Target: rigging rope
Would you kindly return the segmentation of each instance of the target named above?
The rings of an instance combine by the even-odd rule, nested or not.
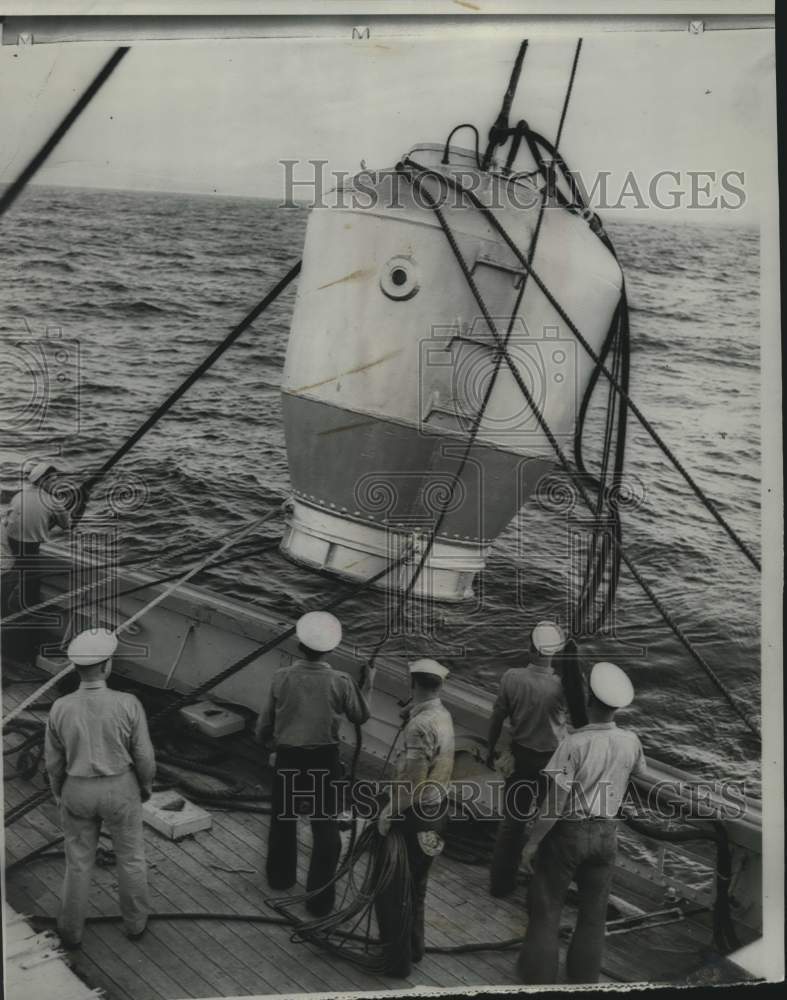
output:
[[[594,505],[581,477],[571,466],[560,444],[549,426],[503,342],[451,230],[438,204],[430,192],[422,187],[422,174],[411,176],[403,167],[399,170],[412,184],[416,184],[427,205],[431,208],[435,215],[491,332],[516,383],[558,458],[563,469],[573,482],[585,504],[593,511]],[[614,537],[612,541],[618,550],[621,558],[663,619],[696,662],[711,680],[737,715],[757,738],[762,739],[758,725],[744,710],[722,680],[694,646],[654,592],[619,542]]]
[[[473,191],[451,177],[434,171],[407,157],[402,165],[416,169],[423,174],[437,178],[440,183],[446,182],[455,190],[466,196],[504,240],[527,273],[531,274],[538,287],[604,376],[614,388],[649,435],[694,493],[708,512],[714,517],[736,546],[756,569],[761,570],[761,564],[748,545],[738,534],[718,509],[716,504],[696,482],[650,421],[639,408],[625,389],[615,378],[574,323],[491,210],[480,201]],[[610,242],[605,239],[605,243],[614,255]],[[400,170],[406,177],[406,171]]]
[[[281,643],[295,634],[296,626],[293,625],[263,643],[228,666],[196,688],[180,697],[177,701],[163,709],[150,720],[151,727],[159,724],[177,710],[200,699],[203,695],[214,688]],[[353,589],[329,602],[320,610],[331,611],[360,594],[386,576],[410,557],[409,549],[400,557],[391,561],[381,570]]]
[[[81,114],[112,74],[130,49],[126,47],[118,47],[46,141],[28,163],[16,179],[5,190],[0,197],[0,218],[4,215],[22,193],[38,171]]]
[[[45,609],[58,606],[62,602],[74,597],[78,597],[89,591],[105,585],[112,578],[106,577],[100,581],[82,586],[63,594],[58,594],[30,608],[25,608],[2,620],[3,627],[7,627],[14,621]],[[201,573],[208,569],[213,570],[248,557],[267,551],[280,545],[280,539],[256,545],[248,549],[213,563],[199,572]],[[182,569],[169,574],[152,578],[141,584],[112,594],[112,598],[118,598],[136,593],[143,590],[178,579],[182,573]],[[119,563],[118,569],[140,562],[149,563],[153,560],[146,556],[144,560],[131,560]],[[92,602],[89,598],[72,606],[73,611]],[[199,546],[193,550],[193,555],[199,555],[206,551],[206,546]],[[167,558],[185,551],[180,549],[178,553],[167,554]]]
[[[714,820],[709,822],[708,827],[692,826],[677,830],[673,830],[645,822],[636,817],[629,815],[624,818],[627,825],[641,836],[672,843],[682,843],[694,840],[707,840],[713,842],[716,848],[715,877],[716,892],[713,909],[713,928],[714,942],[722,955],[738,949],[740,945],[731,916],[729,890],[732,873],[732,858],[727,831],[722,821]]]
[[[500,112],[489,133],[489,142],[482,161],[481,168],[487,170],[491,162],[495,147],[503,142],[509,133],[508,123],[510,110],[519,81],[524,60],[528,46],[528,40],[524,39],[521,43],[510,77],[508,86],[504,96]]]
[[[78,509],[72,520],[77,521],[81,515],[88,501],[91,491],[109,470],[134,447],[137,442],[164,416],[195,382],[199,380],[228,349],[280,295],[300,273],[302,262],[299,260],[223,339],[211,352],[169,395],[153,412],[101,466],[98,470],[86,479],[81,488],[82,495]]]
[[[278,513],[280,507],[274,509],[261,518],[233,530],[219,549],[207,555],[195,566],[182,575],[129,618],[120,624],[114,631],[116,635],[122,632],[160,603],[168,596],[185,584],[200,571],[208,566],[212,559],[216,558],[230,547]],[[42,686],[21,702],[4,717],[0,723],[0,728],[4,728],[10,722],[38,700],[42,695],[75,669],[74,664],[69,662],[67,666],[47,680]]]
[[[563,106],[554,144],[556,150],[559,147],[565,121],[575,80],[578,63],[583,41],[580,36],[576,46],[566,94],[564,99]]]
[[[6,616],[1,619],[3,626],[8,627],[16,621],[58,605],[63,601],[80,596],[105,585],[112,578],[108,575],[100,580],[82,585],[64,593],[58,594],[30,607],[25,607]],[[109,569],[115,571],[139,565],[148,565],[159,559],[167,560],[183,555],[198,556],[212,549],[212,543],[199,546],[183,546],[170,552],[154,556],[147,555],[120,561],[116,563],[89,564],[90,571]],[[113,596],[122,596],[159,583],[165,583],[177,578],[180,574],[175,573],[166,576],[155,578],[144,584]],[[47,569],[42,579],[74,574],[74,567],[72,563],[68,568],[58,572]],[[227,559],[213,565],[213,569],[242,557],[237,554]],[[249,556],[258,550],[256,546],[248,552]],[[87,600],[74,607],[80,607],[89,602]]]

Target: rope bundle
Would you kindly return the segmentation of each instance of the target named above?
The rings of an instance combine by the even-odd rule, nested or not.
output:
[[[331,883],[336,885],[344,880],[342,898],[330,915],[307,921],[299,918],[291,909],[324,891],[324,886],[314,892],[267,900],[269,905],[288,920],[295,928],[291,939],[296,942],[310,942],[365,970],[383,974],[392,968],[403,951],[412,931],[413,913],[413,896],[407,850],[404,837],[394,828],[383,838],[373,823],[365,827],[340,865]],[[371,936],[371,925],[376,898],[393,887],[398,887],[398,919],[395,923],[398,932],[392,940],[382,941]]]

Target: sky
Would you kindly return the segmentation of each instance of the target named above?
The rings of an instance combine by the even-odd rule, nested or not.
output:
[[[37,183],[92,187],[181,191],[276,198],[283,197],[283,159],[326,159],[329,169],[356,171],[363,159],[370,168],[390,167],[416,142],[443,142],[452,126],[464,121],[476,123],[484,137],[497,113],[520,39],[517,35],[474,29],[471,39],[266,40],[138,42],[38,175]],[[561,149],[570,166],[592,185],[599,172],[607,172],[608,202],[630,217],[695,217],[697,221],[755,222],[772,209],[775,132],[773,32],[760,30],[687,33],[608,33],[585,37]],[[12,180],[112,51],[106,43],[0,47],[0,183]],[[573,56],[574,40],[563,36],[531,39],[510,121],[525,117],[534,128],[554,138]],[[692,207],[690,171],[714,171],[716,179],[695,181],[706,189],[693,198],[704,205],[725,194],[720,175],[741,171],[729,180],[739,193],[724,196],[734,209]],[[683,192],[680,207],[667,212],[654,205],[649,185],[657,171],[680,172],[660,181],[656,196],[669,205],[674,187]],[[639,193],[621,198],[630,174]]]

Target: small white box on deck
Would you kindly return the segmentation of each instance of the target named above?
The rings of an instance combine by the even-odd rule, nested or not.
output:
[[[171,840],[176,840],[191,834],[212,828],[212,817],[208,812],[192,803],[177,792],[171,791],[154,792],[149,800],[143,804],[143,821]]]
[[[200,732],[212,737],[220,737],[242,731],[245,727],[245,719],[239,714],[217,705],[209,701],[203,701],[185,707],[180,710],[181,716],[189,723],[195,726]]]

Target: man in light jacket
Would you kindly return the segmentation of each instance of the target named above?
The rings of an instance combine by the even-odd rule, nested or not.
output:
[[[142,802],[150,797],[155,770],[155,758],[143,707],[133,694],[108,689],[107,682],[117,644],[116,636],[105,628],[81,632],[69,645],[67,654],[81,678],[78,690],[53,702],[45,733],[45,763],[51,790],[60,809],[65,841],[66,866],[58,928],[64,947],[78,948],[81,942],[93,869],[102,821],[111,835],[116,858],[121,913],[127,936],[136,941],[145,932],[150,906],[142,820]]]

